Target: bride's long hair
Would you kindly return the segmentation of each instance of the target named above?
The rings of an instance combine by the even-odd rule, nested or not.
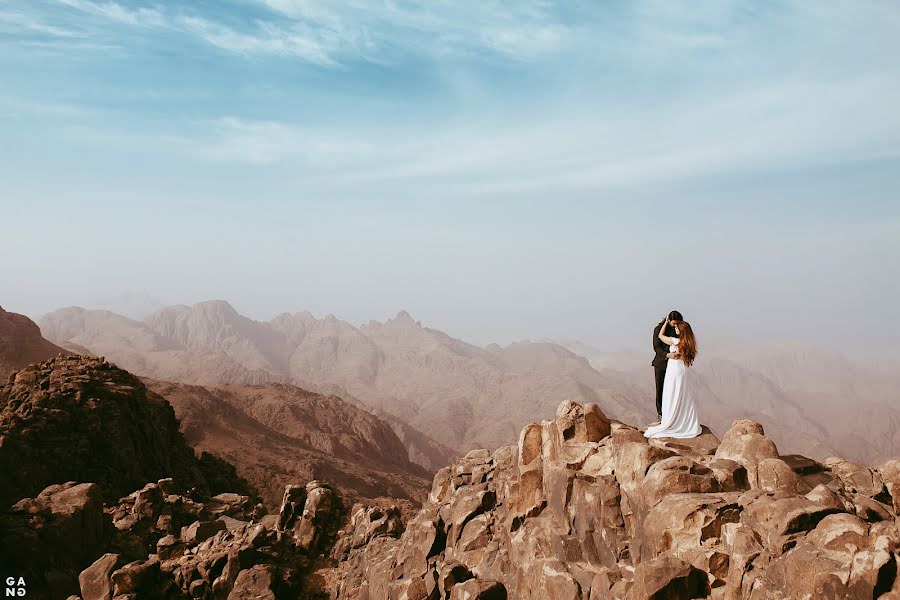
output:
[[[695,359],[697,354],[697,343],[691,327],[689,323],[685,321],[674,321],[673,324],[677,327],[679,340],[678,349],[681,359],[686,366],[690,367]]]

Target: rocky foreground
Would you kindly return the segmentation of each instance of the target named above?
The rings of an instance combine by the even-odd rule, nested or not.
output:
[[[399,539],[379,539],[352,553],[340,564],[336,598],[356,600],[441,598],[543,600],[702,598],[900,598],[897,564],[900,539],[896,522],[900,503],[900,462],[893,460],[873,470],[835,457],[821,464],[799,456],[781,456],[758,422],[737,420],[720,441],[709,432],[691,440],[648,440],[632,427],[608,420],[596,406],[563,402],[554,420],[524,427],[517,446],[474,451],[437,474],[428,502]]]
[[[554,419],[524,427],[517,445],[471,452],[436,475],[426,504],[406,525],[397,505],[348,505],[328,482],[310,481],[286,486],[277,514],[270,515],[225,465],[212,468],[188,452],[168,404],[134,377],[100,360],[61,357],[17,371],[0,391],[0,456],[7,509],[0,516],[0,562],[4,577],[25,575],[33,597],[98,599],[187,598],[330,598],[354,600],[561,600],[699,598],[899,598],[897,517],[900,506],[900,461],[893,460],[873,469],[835,458],[820,463],[800,456],[782,456],[757,422],[739,419],[720,440],[708,431],[692,440],[648,440],[633,427],[608,419],[596,405],[562,402]],[[122,485],[149,478],[122,495]]]

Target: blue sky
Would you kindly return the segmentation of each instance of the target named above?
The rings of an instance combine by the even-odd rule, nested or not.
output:
[[[676,304],[711,337],[785,335],[866,352],[896,347],[900,257],[900,6],[890,1],[816,2],[658,1],[612,2],[332,2],[304,0],[129,2],[79,0],[0,1],[0,244],[0,304],[34,316],[70,304],[119,308],[121,296],[136,293],[166,304],[223,297],[256,319],[302,308],[361,322],[407,309],[426,323],[477,342],[548,336],[576,337],[612,347],[641,344],[647,321]],[[821,323],[837,314],[841,321],[824,331]]]

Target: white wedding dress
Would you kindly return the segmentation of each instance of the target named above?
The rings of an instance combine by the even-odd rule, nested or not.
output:
[[[680,359],[668,358],[662,396],[662,416],[660,425],[648,427],[644,434],[647,438],[690,438],[700,435],[701,429],[697,415],[691,390],[689,370]],[[670,352],[677,352],[678,338],[674,338],[675,344],[670,346]]]

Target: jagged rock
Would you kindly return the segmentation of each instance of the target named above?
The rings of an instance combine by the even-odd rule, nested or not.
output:
[[[826,466],[794,456],[782,459],[758,422],[736,420],[713,453],[714,443],[703,446],[646,440],[640,432],[619,422],[610,422],[609,436],[586,435],[585,411],[563,402],[553,420],[525,425],[517,445],[499,449],[491,456],[479,450],[438,472],[428,502],[397,539],[381,537],[343,553],[334,597],[343,600],[476,597],[490,581],[490,588],[517,600],[706,597],[724,600],[817,597],[836,589],[848,599],[897,592],[896,549],[900,535],[893,519],[878,519],[878,507],[889,511],[887,489],[881,492],[856,470],[841,474],[839,465]],[[889,464],[878,471],[884,481],[893,482],[900,471]],[[779,587],[792,591],[780,596]],[[835,576],[843,587],[832,585]]]
[[[228,600],[277,600],[278,587],[277,569],[274,565],[257,565],[239,572],[233,588],[227,596]]]
[[[155,556],[145,560],[135,561],[127,564],[118,569],[111,574],[111,579],[113,586],[113,597],[134,594],[140,596],[151,596],[158,587],[160,576],[160,562]]]
[[[313,481],[306,485],[307,496],[302,515],[297,521],[293,529],[297,546],[307,550],[314,550],[320,546],[323,536],[327,535],[326,528],[329,524],[329,520],[338,508],[339,501],[333,490],[323,482]]]
[[[277,527],[279,531],[284,531],[292,526],[298,519],[302,518],[302,513],[306,502],[307,494],[306,486],[292,485],[288,485],[285,489],[279,513],[278,523]]]
[[[843,499],[827,486],[820,484],[807,493],[805,497],[815,503],[825,507],[830,508],[837,512],[852,510],[852,504],[847,500]]]
[[[226,529],[225,523],[219,519],[214,521],[197,521],[186,527],[182,528],[180,538],[185,543],[190,546],[198,544],[208,539],[217,533]]]
[[[718,482],[721,490],[726,492],[737,491],[744,491],[750,488],[746,468],[740,464],[734,461],[729,459],[701,456],[697,460],[710,469]]]
[[[49,486],[35,497],[20,500],[5,514],[0,513],[0,562],[9,572],[26,577],[31,594],[61,597],[78,591],[77,574],[95,560],[112,535],[113,529],[103,512],[101,491],[95,483],[68,483]]]
[[[735,420],[723,437],[722,441],[715,453],[715,457],[734,460],[746,468],[750,485],[753,490],[759,486],[757,474],[757,468],[760,461],[769,458],[778,458],[779,456],[776,446],[773,441],[764,435],[762,425],[754,421],[746,419]]]
[[[113,584],[111,580],[111,575],[120,565],[121,560],[118,554],[107,553],[98,559],[89,567],[80,573],[78,578],[81,596],[85,600],[110,600],[113,596]]]
[[[877,471],[840,458],[831,457],[823,461],[824,466],[832,473],[837,476],[847,491],[853,493],[872,498],[886,499],[887,493],[883,480]]]
[[[757,484],[760,489],[771,492],[782,491],[803,494],[811,491],[811,486],[800,478],[794,470],[783,460],[779,458],[766,458],[759,461],[757,465]]]
[[[383,536],[396,538],[404,531],[400,511],[395,505],[386,508],[378,507],[366,507],[358,503],[351,511],[350,522],[339,532],[332,556],[339,558],[344,558],[353,550],[364,546],[376,537]]]
[[[655,445],[659,445],[687,456],[694,455],[702,456],[709,455],[714,455],[721,442],[718,437],[705,426],[701,426],[701,434],[695,437],[679,439],[673,438],[655,438],[649,441]]]
[[[734,493],[704,494],[674,494],[665,498],[648,513],[633,544],[633,549],[638,548],[641,560],[646,560],[668,552],[678,557],[683,557],[684,553],[701,547],[710,548],[721,540],[723,527],[727,524],[739,522],[743,509],[739,502],[739,494]]]
[[[765,493],[757,492],[746,492],[739,501],[744,505],[743,519],[760,537],[764,544],[771,548],[780,547],[783,536],[809,531],[816,527],[820,521],[828,515],[839,511],[839,509],[817,503],[805,497],[783,492]]]
[[[507,595],[505,587],[499,582],[476,579],[471,579],[453,587],[449,600],[507,600]]]
[[[668,495],[680,493],[710,493],[720,491],[721,487],[712,470],[685,457],[679,456],[673,456],[654,463],[648,470],[642,482],[642,491],[645,504],[651,508]]]
[[[892,459],[879,466],[876,470],[884,482],[886,490],[891,497],[895,515],[900,513],[900,460]]]
[[[700,598],[706,598],[709,592],[709,585],[706,575],[698,569],[670,555],[662,555],[648,561],[642,562],[636,567],[634,574],[634,584],[628,595],[628,600],[654,600]]]

